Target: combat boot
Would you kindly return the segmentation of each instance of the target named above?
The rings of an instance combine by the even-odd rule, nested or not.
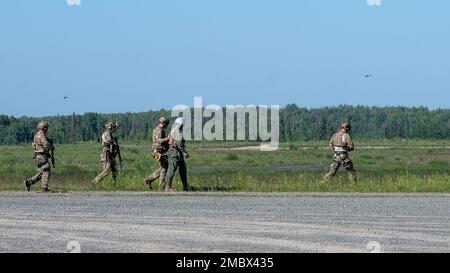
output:
[[[333,176],[330,176],[328,173],[326,174],[322,177],[322,181],[325,182],[332,182],[333,178]]]
[[[159,184],[158,191],[163,192],[165,191],[167,183],[163,181],[161,182],[160,180]]]
[[[355,185],[357,182],[356,175],[355,173],[350,171],[348,174],[348,175],[350,182],[354,183]]]
[[[151,185],[153,181],[149,180],[146,178],[145,177],[144,181],[146,185],[147,185],[149,189],[152,189],[152,185]]]
[[[29,192],[32,185],[31,181],[30,181],[27,179],[23,181],[26,189],[27,191],[28,192]]]

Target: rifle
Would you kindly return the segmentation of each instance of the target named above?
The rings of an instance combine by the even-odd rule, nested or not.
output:
[[[121,154],[120,149],[120,148],[117,137],[114,137],[114,141],[116,146],[116,153],[118,156],[120,164],[120,169],[122,170],[123,167]]]
[[[49,141],[51,145],[50,153],[51,161],[53,168],[55,168],[55,164],[54,149],[55,151],[53,139],[49,139]]]

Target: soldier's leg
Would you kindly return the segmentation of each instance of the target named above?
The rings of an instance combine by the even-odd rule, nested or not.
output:
[[[160,178],[160,172],[161,168],[158,168],[158,169],[151,174],[152,175],[147,176],[146,181],[148,181],[150,183],[159,178]]]
[[[162,158],[160,162],[159,160],[160,167],[159,178],[159,188],[160,190],[164,190],[166,186],[165,180],[167,172],[168,166],[168,160],[164,158]]]
[[[28,180],[33,185],[40,181],[42,178],[43,171],[42,171],[40,167],[38,171],[33,177],[32,177],[26,180]]]
[[[149,186],[151,187],[152,182],[159,178],[160,178],[160,173],[161,167],[160,167],[150,175],[145,178],[145,183]],[[161,165],[160,161],[157,161],[159,166]]]
[[[103,169],[101,173],[95,178],[95,182],[97,182],[97,183],[104,179],[106,177],[107,177],[111,168],[111,166],[110,162],[106,161],[103,161],[102,164],[102,169]]]
[[[184,160],[181,160],[179,163],[179,170],[180,178],[182,182],[183,186],[183,191],[188,191],[187,173],[187,170],[186,165]]]
[[[354,168],[353,164],[351,160],[347,158],[343,165],[344,167],[347,171],[349,179],[351,182],[355,183],[357,182],[356,177],[356,170]]]
[[[33,185],[40,181],[42,178],[43,174],[50,166],[48,159],[41,155],[39,155],[33,159],[38,169],[38,172],[31,178],[27,180],[31,182],[32,186]]]
[[[48,189],[48,185],[51,174],[51,168],[50,163],[48,163],[43,166],[42,179],[42,185],[44,190],[47,189]]]
[[[172,189],[172,182],[173,180],[178,167],[178,159],[176,158],[169,158],[168,162],[168,166],[167,173],[165,179],[165,184],[166,190],[168,189]]]
[[[336,156],[333,160],[331,166],[330,164],[330,169],[328,173],[325,174],[323,178],[327,180],[331,180],[336,174],[338,170],[342,163],[341,162],[338,156]]]

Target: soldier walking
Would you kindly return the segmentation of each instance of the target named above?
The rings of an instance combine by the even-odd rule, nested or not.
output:
[[[115,159],[118,152],[118,146],[113,135],[117,128],[117,123],[110,121],[105,124],[106,130],[102,135],[101,139],[102,141],[102,150],[101,155],[102,171],[95,179],[96,184],[101,181],[111,173],[114,180],[116,180],[117,172],[116,165],[116,161]]]
[[[47,136],[48,129],[49,127],[49,123],[45,121],[41,121],[38,125],[36,133],[32,144],[34,149],[34,155],[33,159],[38,169],[38,173],[31,178],[23,180],[27,191],[30,191],[31,186],[42,180],[42,192],[52,192],[48,187],[49,180],[51,175],[51,166],[49,160],[52,156],[54,149],[53,141]],[[54,168],[54,160],[52,160],[53,166]]]
[[[165,179],[168,167],[167,152],[169,148],[169,139],[167,135],[165,130],[170,122],[164,117],[159,118],[159,122],[154,129],[152,135],[152,150],[153,156],[156,160],[158,164],[159,168],[149,176],[145,178],[145,182],[149,188],[153,188],[151,186],[152,182],[159,178],[159,190],[162,191],[166,189]]]
[[[183,118],[179,117],[175,121],[174,125],[169,136],[169,149],[167,153],[168,159],[168,167],[167,174],[165,178],[166,187],[166,191],[173,191],[172,184],[173,179],[178,168],[183,187],[183,191],[188,191],[187,175],[187,171],[185,162],[185,158],[189,158],[189,153],[186,151],[185,140],[183,136],[183,126],[184,122]]]
[[[356,183],[356,172],[353,166],[353,164],[349,157],[349,152],[354,150],[354,145],[351,137],[349,133],[351,127],[350,123],[343,123],[340,130],[332,136],[329,145],[330,149],[334,152],[334,158],[330,167],[330,171],[326,174],[325,173],[324,179],[331,180],[336,174],[341,165],[347,170],[348,176],[351,182]]]

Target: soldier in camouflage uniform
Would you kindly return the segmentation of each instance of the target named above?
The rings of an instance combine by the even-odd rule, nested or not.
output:
[[[51,166],[49,160],[54,149],[53,142],[47,135],[48,130],[49,126],[48,122],[42,121],[38,125],[37,130],[38,130],[34,137],[33,144],[34,151],[34,155],[33,159],[38,169],[38,173],[31,178],[23,180],[27,191],[30,191],[31,186],[42,180],[43,192],[52,192],[48,187],[48,183],[51,175]]]
[[[168,166],[168,162],[166,153],[169,148],[168,137],[165,130],[169,124],[169,120],[163,117],[159,118],[159,122],[154,129],[152,135],[152,142],[153,140],[152,149],[153,157],[157,160],[159,167],[156,171],[152,174],[145,178],[145,182],[150,189],[152,182],[159,178],[159,190],[165,190],[165,179],[167,171]]]
[[[351,137],[349,133],[351,126],[349,123],[342,123],[340,131],[333,135],[330,141],[329,145],[330,149],[334,152],[334,158],[332,163],[330,167],[330,171],[326,174],[325,173],[324,179],[331,180],[336,174],[341,165],[347,170],[350,181],[356,183],[356,172],[350,159],[348,153],[354,149],[354,145]]]
[[[184,121],[182,117],[177,118],[169,136],[169,149],[167,153],[168,159],[168,169],[167,174],[165,179],[166,185],[166,191],[173,191],[172,184],[173,179],[178,168],[183,187],[183,191],[188,191],[187,177],[187,173],[185,161],[185,158],[189,158],[189,154],[186,150],[185,141],[183,135],[183,127]]]
[[[101,162],[103,171],[95,178],[95,182],[97,183],[104,179],[108,175],[110,171],[114,180],[116,180],[117,171],[116,166],[116,160],[115,160],[117,153],[117,145],[114,139],[113,133],[115,132],[117,127],[117,123],[110,121],[108,121],[105,126],[107,130],[103,133],[101,138],[102,142]]]

